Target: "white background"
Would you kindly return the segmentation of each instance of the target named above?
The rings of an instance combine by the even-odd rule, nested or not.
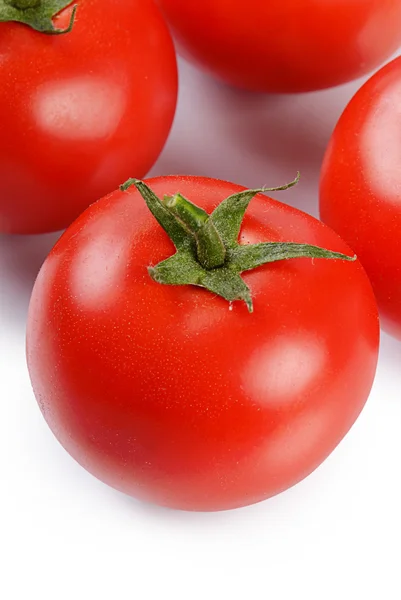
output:
[[[383,334],[377,378],[365,411],[344,441],[318,470],[296,487],[264,503],[235,511],[196,514],[171,511],[137,502],[103,485],[77,465],[58,444],[45,424],[33,396],[26,371],[24,349],[25,321],[30,292],[40,264],[58,236],[0,237],[0,542],[3,557],[0,563],[0,598],[7,600],[37,598],[44,600],[155,599],[196,600],[260,599],[361,600],[367,596],[381,600],[400,600],[401,479],[401,344]],[[232,90],[219,85],[187,65],[180,64],[181,86],[178,111],[171,137],[152,174],[184,173],[214,176],[252,187],[283,184],[301,170],[302,180],[298,187],[277,197],[316,215],[318,176],[322,156],[334,124],[361,81],[324,92],[294,96],[259,96]]]

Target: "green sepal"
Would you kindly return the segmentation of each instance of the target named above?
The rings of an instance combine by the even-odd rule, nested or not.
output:
[[[194,285],[202,287],[230,302],[241,300],[246,303],[249,312],[253,312],[253,304],[250,290],[242,278],[240,273],[277,261],[301,258],[355,261],[357,256],[349,256],[313,245],[288,242],[266,242],[248,245],[239,245],[238,240],[243,217],[250,202],[255,195],[261,192],[283,190],[296,184],[299,179],[299,173],[294,181],[279,188],[263,188],[256,190],[248,190],[232,195],[221,203],[210,216],[204,211],[179,194],[161,200],[145,183],[135,179],[130,179],[119,188],[124,192],[133,184],[139,191],[153,215],[172,240],[177,250],[175,254],[156,265],[148,269],[150,275],[158,283],[170,285]]]
[[[148,267],[148,271],[151,277],[159,283],[170,285],[201,285],[204,274],[204,270],[199,264],[190,251],[186,250],[182,250],[152,267]]]
[[[251,245],[237,245],[237,247],[231,250],[229,254],[231,267],[239,272],[250,270],[268,263],[296,258],[329,259],[352,261],[356,260],[356,256],[350,257],[340,253],[327,250],[313,245],[293,243],[268,242]]]
[[[240,275],[228,267],[219,267],[221,268],[206,272],[201,284],[208,290],[222,297],[226,300],[230,302],[237,300],[241,300],[245,302],[248,308],[249,312],[253,312],[253,304],[250,290]]]
[[[121,191],[125,191],[133,185],[137,188],[145,201],[150,211],[164,230],[167,233],[177,249],[187,249],[195,246],[194,236],[185,225],[180,218],[167,208],[167,205],[161,201],[155,193],[144,183],[136,179],[131,178],[120,187]]]
[[[26,25],[39,32],[54,35],[69,33],[72,29],[74,24],[77,9],[77,5],[74,5],[68,27],[64,29],[59,29],[54,26],[53,21],[54,17],[64,9],[72,4],[72,0],[38,0],[35,2],[32,0],[0,0],[0,22],[18,22]]]
[[[210,217],[212,220],[223,242],[228,249],[236,246],[242,223],[245,213],[251,201],[257,194],[267,192],[284,191],[296,185],[299,181],[300,177],[300,173],[298,171],[296,178],[291,182],[282,186],[271,188],[266,187],[255,189],[245,190],[230,196],[220,203],[212,213]]]

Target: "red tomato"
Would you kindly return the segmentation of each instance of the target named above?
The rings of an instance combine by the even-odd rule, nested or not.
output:
[[[27,339],[27,357],[33,387],[42,412],[59,441],[78,462],[99,479],[133,496],[181,509],[200,510],[226,509],[257,502],[281,491],[301,480],[323,461],[352,426],[369,395],[376,368],[379,334],[377,308],[369,282],[359,262],[297,259],[265,265],[243,276],[253,293],[254,311],[251,315],[242,301],[230,304],[222,298],[195,286],[166,286],[151,280],[146,268],[172,255],[173,244],[152,216],[134,187],[125,192],[117,191],[90,207],[64,234],[48,257],[36,281],[30,306]],[[335,251],[350,253],[349,249],[335,233],[314,218],[259,194],[252,202],[242,226],[240,241],[245,244],[263,241],[289,241],[316,244]],[[174,176],[151,179],[148,184],[161,197],[178,191],[209,212],[225,197],[244,188],[208,178]]]
[[[401,127],[400,95],[401,91],[401,58],[397,58],[379,71],[355,95],[341,117],[332,136],[325,158],[322,171],[320,193],[320,208],[322,219],[340,234],[348,242],[358,255],[370,278],[378,301],[384,328],[401,340],[401,177],[400,173],[401,155],[401,141],[398,133]]]
[[[200,66],[227,83],[252,90],[271,92],[299,92],[331,87],[356,78],[372,70],[392,54],[401,43],[401,0],[246,0],[157,0],[170,23],[183,54]]]
[[[169,132],[175,110],[177,91],[176,59],[171,38],[159,11],[150,0],[75,0],[78,6],[74,25],[71,32],[56,36],[40,33],[21,23],[0,23],[0,113],[2,118],[0,140],[0,231],[14,233],[36,233],[60,229],[70,224],[88,205],[115,188],[131,174],[143,177],[159,155]],[[66,28],[71,18],[72,4],[56,16],[55,23],[59,28]]]

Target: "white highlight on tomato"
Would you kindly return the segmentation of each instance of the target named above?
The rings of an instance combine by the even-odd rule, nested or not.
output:
[[[390,202],[398,205],[401,201],[401,179],[400,175],[401,155],[401,82],[397,82],[383,94],[381,100],[374,103],[374,109],[367,118],[361,134],[365,139],[360,141],[361,159],[366,179],[372,193],[381,197],[385,195]]]
[[[54,136],[65,139],[98,140],[113,134],[118,126],[125,109],[125,99],[122,89],[111,80],[106,84],[104,80],[91,75],[74,79],[55,81],[45,84],[39,88],[33,103],[33,109],[44,130]]]
[[[70,292],[74,297],[76,304],[81,305],[82,309],[94,311],[104,311],[115,302],[116,290],[121,283],[123,273],[127,270],[130,253],[130,249],[123,237],[113,234],[112,226],[108,227],[103,216],[102,221],[103,227],[98,227],[97,222],[93,223],[93,235],[89,235],[87,243],[82,245],[77,253],[71,266],[69,284]],[[91,226],[87,225],[85,232],[90,234]]]
[[[302,396],[305,390],[309,388],[314,380],[318,381],[320,373],[324,372],[324,367],[327,359],[325,346],[323,341],[317,339],[305,332],[301,332],[298,337],[288,337],[288,334],[278,336],[275,340],[270,341],[250,358],[243,380],[244,389],[254,396],[267,399],[274,409],[274,403],[282,406],[287,396],[289,402],[297,401],[297,397],[302,402]]]

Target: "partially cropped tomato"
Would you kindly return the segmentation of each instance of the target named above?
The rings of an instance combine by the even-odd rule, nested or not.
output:
[[[172,28],[182,53],[191,60],[223,81],[238,87],[267,92],[301,92],[331,87],[356,78],[372,70],[392,54],[401,43],[401,0],[171,0],[157,0]]]
[[[401,58],[397,58],[377,73],[356,93],[338,122],[327,150],[322,170],[320,193],[320,208],[322,219],[340,234],[357,253],[372,283],[381,312],[382,324],[386,330],[401,339],[401,139],[399,133],[401,126]]]
[[[151,0],[48,0],[9,0],[0,3],[0,21],[19,17],[30,22],[32,26],[19,22],[0,22],[0,232],[15,233],[37,233],[65,228],[90,204],[115,188],[132,173],[142,178],[156,160],[167,138],[175,111],[177,92],[176,60],[171,37],[160,12]],[[65,7],[52,19],[42,16],[57,13],[56,8]],[[65,32],[56,35],[56,29]]]
[[[149,189],[137,182],[160,223],[171,232],[176,248],[152,215],[134,184],[106,197],[90,207],[63,235],[41,268],[31,299],[27,336],[27,359],[34,391],[47,423],[66,450],[93,475],[121,491],[162,505],[191,510],[213,510],[233,508],[266,499],[303,479],[327,457],[353,424],[368,398],[376,368],[379,330],[376,303],[369,282],[359,262],[338,235],[309,215],[259,194],[254,197],[241,225],[241,215],[255,192],[244,192],[240,186],[207,178],[172,176],[148,180]],[[234,193],[224,212],[219,202]],[[192,238],[188,228],[204,232]]]

